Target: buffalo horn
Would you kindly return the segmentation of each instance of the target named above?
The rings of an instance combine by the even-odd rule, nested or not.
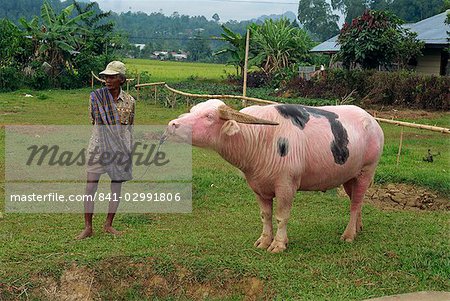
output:
[[[240,112],[236,110],[225,105],[221,105],[219,108],[219,115],[221,119],[226,120],[234,120],[239,123],[252,124],[277,125],[279,124],[279,123],[262,119],[243,113]]]

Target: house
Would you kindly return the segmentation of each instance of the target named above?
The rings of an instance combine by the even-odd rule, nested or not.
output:
[[[450,25],[444,23],[450,10],[412,24],[406,24],[403,26],[417,33],[417,39],[424,42],[425,46],[423,50],[423,56],[418,57],[413,67],[416,71],[424,74],[445,75],[450,75],[450,71],[449,52],[448,53],[449,44],[447,31],[450,31]],[[338,36],[335,36],[311,49],[310,52],[317,53],[323,53],[331,55],[335,54],[340,50],[340,46],[337,41]]]
[[[178,53],[176,52],[172,52],[170,53],[172,58],[177,61],[187,60],[188,56],[187,53],[182,52]]]
[[[173,52],[163,51],[154,51],[152,56],[151,57],[152,59],[167,60],[174,60],[178,61],[187,60],[188,56],[188,54],[184,52],[180,51],[179,52],[171,51]]]
[[[139,50],[142,51],[145,47],[147,45],[143,44],[134,44],[135,47],[139,47]]]
[[[170,54],[166,51],[154,51],[153,54],[152,58],[158,59],[160,60],[164,60],[168,59],[169,55]]]

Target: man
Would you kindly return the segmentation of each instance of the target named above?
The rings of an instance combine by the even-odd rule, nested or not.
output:
[[[94,207],[94,196],[97,190],[99,180],[102,174],[107,173],[111,179],[111,192],[108,213],[103,229],[107,233],[114,235],[121,235],[112,225],[116,211],[119,205],[122,183],[132,179],[131,162],[132,136],[132,125],[134,124],[135,104],[134,98],[122,90],[122,86],[126,81],[126,67],[121,61],[111,61],[100,74],[105,80],[106,87],[91,92],[89,109],[91,121],[94,126],[88,149],[87,181],[85,195],[91,198],[84,201],[84,209],[85,229],[78,235],[77,239],[83,239],[93,235],[92,223]],[[117,160],[110,160],[115,156]]]

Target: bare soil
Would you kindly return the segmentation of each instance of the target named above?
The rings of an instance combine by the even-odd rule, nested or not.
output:
[[[365,202],[373,205],[378,208],[385,210],[405,210],[422,211],[424,210],[431,211],[437,210],[450,211],[450,200],[441,197],[436,193],[427,189],[407,184],[387,184],[385,185],[374,185],[370,188],[368,190],[365,197]],[[344,189],[339,187],[338,192],[340,196],[346,196]]]
[[[244,300],[250,301],[257,300],[263,300],[272,294],[265,285],[263,281],[256,277],[233,277],[230,272],[224,271],[218,276],[199,279],[193,272],[182,266],[176,264],[166,273],[158,274],[155,270],[154,260],[150,258],[147,262],[133,262],[131,258],[125,257],[107,258],[94,267],[90,268],[74,264],[65,270],[59,279],[48,277],[35,277],[32,294],[30,295],[49,300],[62,300],[66,301],[114,299],[127,294],[132,290],[137,294],[149,299],[163,299],[170,298],[196,300],[203,300],[213,298],[223,299],[238,296]]]

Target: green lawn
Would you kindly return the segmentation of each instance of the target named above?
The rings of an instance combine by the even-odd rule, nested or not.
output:
[[[357,300],[391,294],[427,290],[449,290],[450,257],[448,212],[384,211],[367,204],[363,209],[364,230],[351,245],[338,240],[347,223],[349,202],[332,191],[326,192],[299,193],[295,200],[289,225],[289,247],[284,253],[273,255],[252,246],[260,233],[259,209],[251,191],[238,171],[210,150],[193,149],[193,212],[189,214],[118,214],[115,226],[127,233],[115,239],[99,231],[105,217],[101,214],[95,217],[95,237],[79,242],[73,239],[82,228],[82,216],[65,214],[3,214],[0,225],[0,300],[29,299],[33,300],[60,299],[69,294],[80,293],[84,299],[125,300],[243,300],[273,299],[278,300]],[[406,182],[434,189],[446,198],[450,197],[450,170],[449,137],[442,134],[405,128],[402,160],[399,167],[395,166],[400,128],[390,125],[382,125],[386,138],[385,150],[376,177],[376,182]],[[87,110],[89,89],[68,91],[23,91],[0,94],[0,124],[89,124]],[[137,105],[136,124],[164,124],[186,110],[183,105],[171,110],[145,100]],[[4,129],[0,134],[0,209],[4,201]],[[432,120],[420,120],[420,122],[445,126],[450,126],[449,114],[442,113]],[[421,161],[428,148],[441,154],[432,165]],[[32,93],[34,98],[25,98],[23,93]]]

